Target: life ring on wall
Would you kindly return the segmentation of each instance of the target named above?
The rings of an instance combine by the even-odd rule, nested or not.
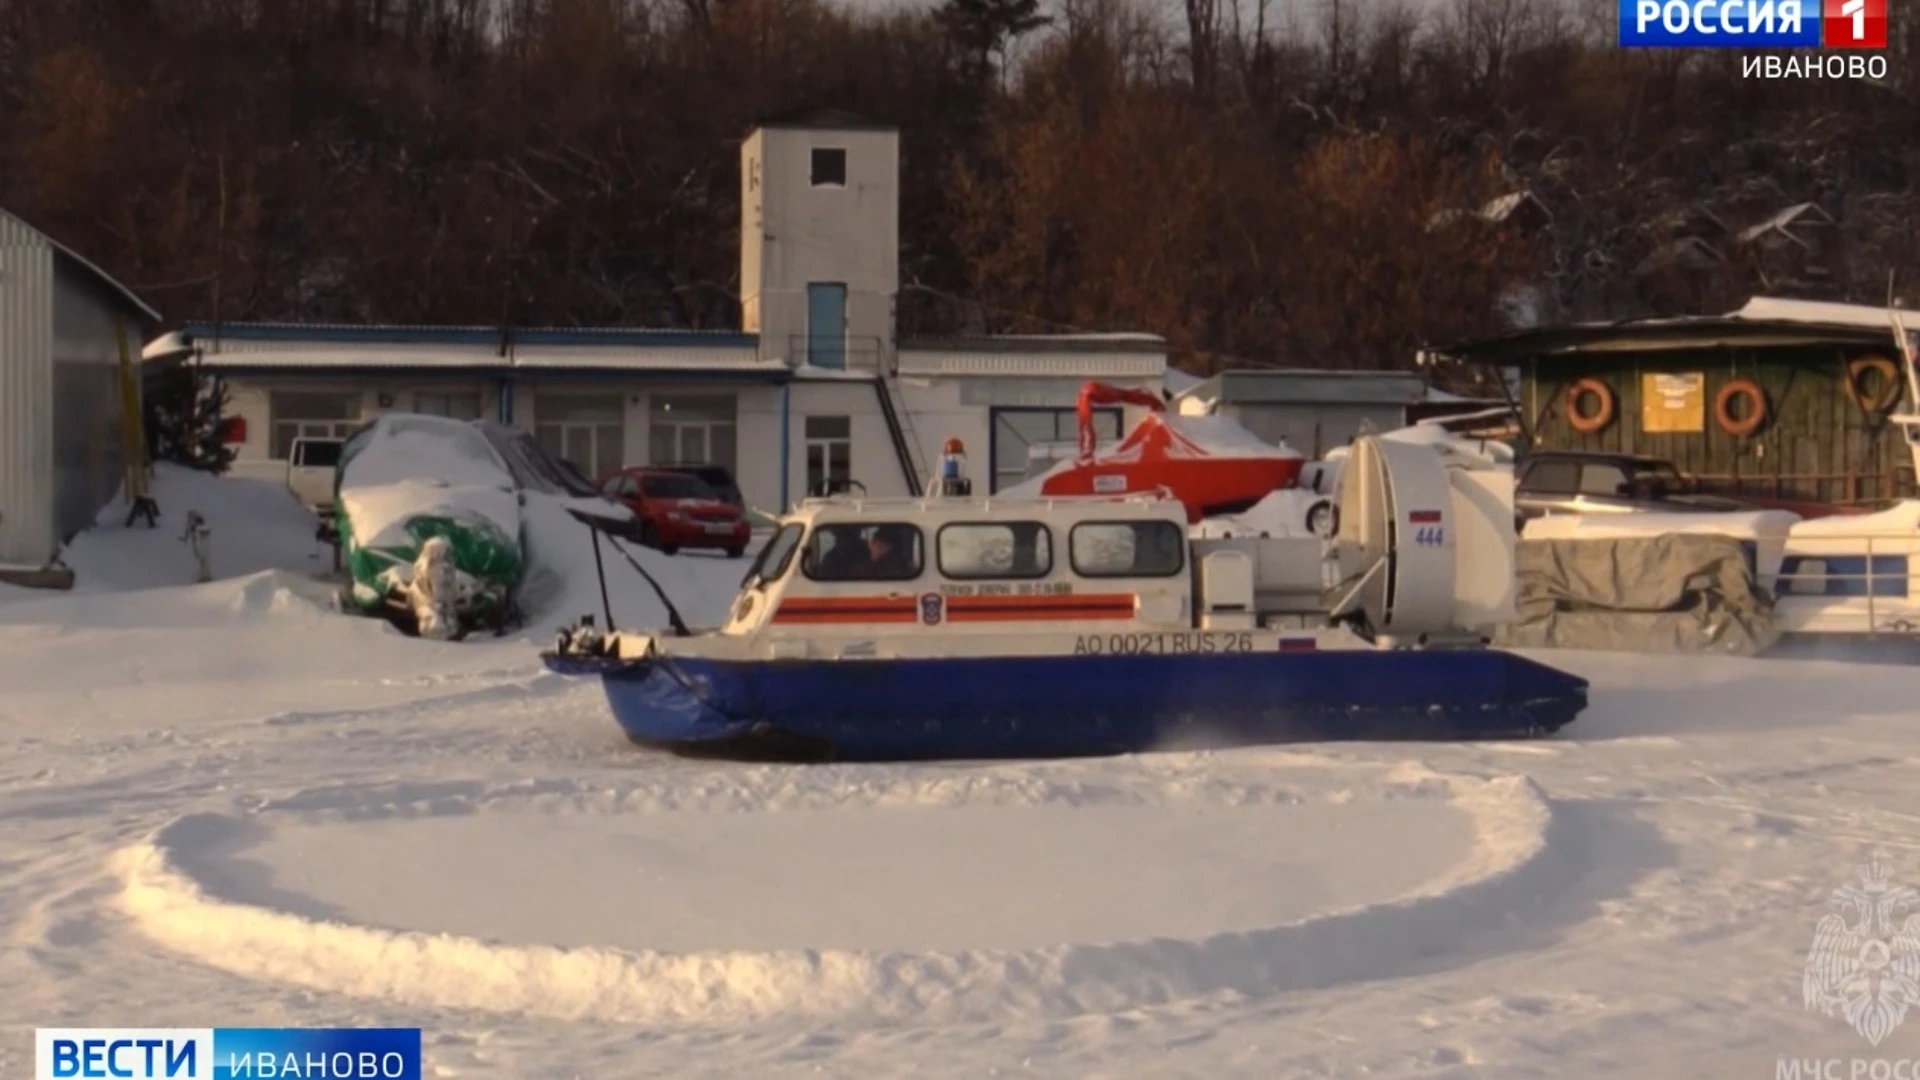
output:
[[[1610,387],[1600,379],[1588,377],[1578,380],[1569,387],[1564,401],[1569,424],[1575,431],[1582,433],[1595,433],[1606,427],[1613,418],[1616,406],[1615,397]],[[1589,394],[1593,395],[1597,402],[1595,409],[1590,413],[1582,411],[1582,400]]]
[[[1867,355],[1848,360],[1845,371],[1846,389],[1849,397],[1868,415],[1884,412],[1893,406],[1901,390],[1901,382],[1898,368],[1889,358],[1877,355]],[[1868,372],[1877,372],[1880,376],[1880,390],[1869,400],[1864,388],[1862,376]]]
[[[1758,430],[1767,420],[1767,408],[1765,394],[1757,384],[1750,379],[1740,378],[1729,382],[1722,387],[1715,399],[1715,418],[1722,430],[1733,437],[1746,437]],[[1742,419],[1735,418],[1732,407],[1735,399],[1745,399],[1748,405],[1746,418]]]

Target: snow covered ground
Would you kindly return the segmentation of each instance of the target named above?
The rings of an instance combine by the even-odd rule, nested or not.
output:
[[[620,740],[594,685],[545,674],[535,657],[547,631],[455,644],[425,642],[327,610],[303,524],[263,487],[166,473],[162,529],[88,533],[72,551],[84,591],[70,596],[9,592],[0,614],[0,979],[7,999],[0,1077],[30,1074],[33,1026],[392,1025],[424,1027],[429,1075],[533,1078],[590,1076],[1777,1077],[1779,1059],[1920,1059],[1920,1017],[1873,1046],[1840,1019],[1804,1009],[1801,978],[1816,924],[1870,851],[1883,856],[1896,884],[1920,884],[1920,673],[1903,666],[1541,653],[1593,680],[1593,707],[1559,737],[1534,743],[1324,745],[1043,763],[792,767],[685,761],[636,750]],[[718,619],[743,562],[642,552],[696,624]],[[196,586],[176,538],[189,504],[212,520],[221,581]],[[657,605],[626,585],[614,603],[656,620]]]

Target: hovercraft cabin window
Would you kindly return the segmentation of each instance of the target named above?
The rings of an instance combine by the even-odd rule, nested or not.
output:
[[[745,578],[750,581],[757,577],[766,582],[778,582],[787,572],[797,549],[803,529],[800,525],[789,524],[781,527],[763,548],[751,566]]]
[[[861,581],[909,581],[919,578],[924,567],[923,537],[918,527],[902,523],[850,524],[817,525],[809,538],[802,559],[802,571],[811,579],[824,582]]]
[[[1181,573],[1185,566],[1186,533],[1178,524],[1164,520],[1127,522],[1087,522],[1074,526],[1069,537],[1069,555],[1074,572],[1083,577],[1170,577]]]
[[[938,568],[945,577],[957,580],[980,579],[1021,579],[1046,577],[1052,570],[1051,534],[1045,525],[1037,522],[950,523],[939,529],[936,539]]]

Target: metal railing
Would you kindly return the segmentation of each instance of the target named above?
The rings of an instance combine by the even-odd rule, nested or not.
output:
[[[803,334],[789,336],[787,360],[790,365],[798,366],[803,364],[830,369],[864,371],[892,374],[887,369],[888,351],[882,338],[870,336],[849,336],[842,338],[818,338]]]
[[[1817,539],[1821,543],[1863,544],[1864,553],[1783,550],[1780,566],[1772,576],[1771,594],[1775,604],[1789,596],[1832,601],[1865,600],[1868,635],[1920,631],[1920,612],[1912,609],[1913,598],[1912,558],[1920,554],[1920,535],[1911,538],[1854,534],[1822,534]],[[1899,614],[1883,627],[1879,618],[1883,608],[1899,599]],[[1831,582],[1861,582],[1861,591],[1833,592]],[[1863,564],[1859,571],[1830,569],[1835,562],[1844,565],[1858,561]],[[1818,581],[1818,591],[1805,591],[1794,587],[1804,581]],[[1755,578],[1765,588],[1768,579],[1755,565]],[[1818,563],[1818,571],[1804,569],[1805,563]],[[1900,550],[1889,552],[1887,548],[1896,544]]]

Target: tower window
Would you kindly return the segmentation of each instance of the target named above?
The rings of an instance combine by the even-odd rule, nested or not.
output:
[[[846,186],[846,150],[842,148],[828,148],[816,147],[811,150],[811,182],[813,186]]]

